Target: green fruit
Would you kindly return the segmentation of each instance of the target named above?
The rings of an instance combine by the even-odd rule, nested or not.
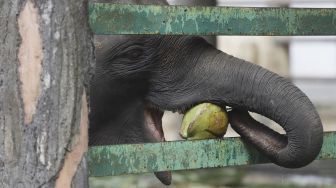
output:
[[[180,129],[180,134],[182,138],[190,140],[201,139],[220,138],[226,133],[228,125],[228,116],[226,110],[221,108],[220,107],[210,103],[202,103],[192,108],[186,112],[183,118],[182,125]]]

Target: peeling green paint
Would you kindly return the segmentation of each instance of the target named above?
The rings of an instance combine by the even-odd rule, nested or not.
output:
[[[257,8],[219,7],[208,7],[168,6],[146,5],[127,5],[100,3],[90,3],[89,7],[90,21],[91,27],[96,34],[152,34],[175,35],[336,35],[336,9],[320,8]]]
[[[101,146],[91,147],[88,152],[89,160],[89,172],[90,176],[104,176],[125,174],[172,170],[207,168],[218,167],[265,163],[269,161],[251,146],[242,142],[240,138],[226,138],[224,139],[201,140],[195,141],[181,141],[156,143],[125,145]],[[336,159],[336,132],[324,133],[324,143],[321,151],[317,159]]]

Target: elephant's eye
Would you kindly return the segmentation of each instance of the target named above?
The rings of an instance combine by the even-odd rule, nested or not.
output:
[[[132,50],[126,54],[130,57],[128,58],[135,58],[133,59],[138,58],[143,54],[141,53],[144,52],[140,49],[135,49],[137,50]]]
[[[130,63],[135,61],[139,61],[143,56],[144,52],[143,46],[142,45],[134,44],[136,45],[131,45],[124,48],[118,53],[117,58],[118,59],[123,60],[121,61],[126,61]]]
[[[133,49],[131,50],[126,53],[126,57],[130,59],[137,59],[143,55],[143,50],[141,49]]]

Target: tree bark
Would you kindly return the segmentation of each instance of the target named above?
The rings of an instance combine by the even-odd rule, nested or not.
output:
[[[0,0],[0,7],[0,137],[0,187],[9,188],[16,187],[87,187],[87,177],[85,159],[84,157],[87,147],[88,106],[85,87],[88,82],[93,61],[93,54],[92,35],[88,25],[87,0]]]

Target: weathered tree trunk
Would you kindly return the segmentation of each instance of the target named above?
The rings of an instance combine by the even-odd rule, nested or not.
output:
[[[88,82],[87,76],[93,61],[93,49],[90,30],[88,25],[87,4],[86,0],[0,0],[0,7],[0,144],[0,188],[43,187],[87,187],[87,179],[84,156],[87,146],[88,109],[84,85]]]

